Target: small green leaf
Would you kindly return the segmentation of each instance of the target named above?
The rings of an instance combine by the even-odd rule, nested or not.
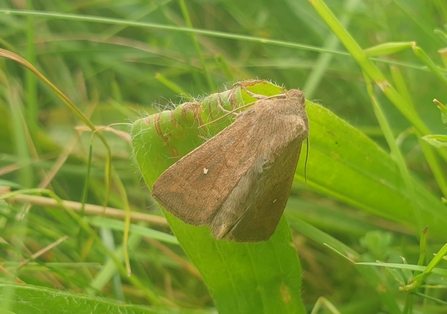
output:
[[[433,100],[433,101],[437,106],[440,109],[441,113],[441,117],[443,124],[447,124],[447,107],[441,103],[441,102],[436,99]]]
[[[430,144],[438,148],[445,147],[447,147],[447,135],[444,135],[434,134],[432,135],[428,135],[421,138]]]
[[[381,56],[393,54],[407,49],[412,47],[416,43],[414,42],[389,42],[391,43],[386,43],[378,45],[365,49],[364,52],[370,57],[377,56]]]

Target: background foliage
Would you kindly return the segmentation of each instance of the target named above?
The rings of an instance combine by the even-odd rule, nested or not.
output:
[[[430,215],[425,266],[447,241],[443,231],[445,211],[440,198],[445,195],[445,148],[432,149],[420,141],[422,125],[433,133],[446,133],[439,111],[433,103],[433,97],[446,104],[443,53],[447,40],[442,32],[447,16],[447,4],[440,0],[326,1],[328,6],[360,47],[364,49],[384,43],[402,42],[407,44],[392,46],[394,54],[384,49],[368,52],[377,68],[405,101],[398,106],[368,69],[368,64],[341,30],[330,29],[324,12],[315,10],[321,1],[288,0],[280,1],[160,1],[52,1],[0,2],[0,47],[22,55],[64,92],[97,127],[122,122],[130,123],[143,116],[187,100],[223,90],[233,82],[253,78],[268,79],[286,87],[303,89],[309,99],[336,113],[342,121],[316,105],[309,114],[312,121],[308,185],[298,175],[286,213],[303,269],[302,298],[307,308],[311,309],[319,297],[327,297],[342,313],[396,313],[416,311],[445,314],[445,304],[424,298],[421,292],[437,300],[446,300],[445,283],[440,276],[430,276],[427,284],[439,286],[437,290],[428,289],[411,294],[397,290],[413,275],[408,271],[379,269],[354,265],[325,245],[359,261],[407,262],[414,265],[418,263],[422,228]],[[164,221],[145,215],[136,218],[128,241],[133,277],[127,278],[123,267],[117,261],[122,259],[123,218],[112,219],[99,213],[76,218],[68,211],[37,204],[37,197],[11,203],[0,203],[2,281],[1,306],[23,314],[15,300],[53,299],[57,296],[72,301],[67,307],[80,314],[79,308],[98,307],[96,296],[105,297],[106,308],[132,312],[159,312],[159,308],[209,312],[215,305],[199,273],[186,256]],[[47,187],[63,200],[102,205],[107,195],[105,171],[107,149],[95,139],[91,162],[88,168],[91,133],[45,84],[18,63],[2,58],[0,100],[0,178],[2,185],[16,189]],[[116,208],[160,215],[137,169],[126,133],[102,132],[112,150],[113,182],[108,205]],[[61,306],[58,302],[28,303],[52,313]],[[420,54],[419,47],[438,66],[434,68]],[[36,289],[17,288],[14,283],[26,283]],[[361,69],[377,84],[371,88]],[[383,181],[382,175],[394,175],[395,181]],[[324,164],[319,161],[321,151],[328,157]],[[115,126],[117,130],[129,132],[129,126]],[[364,135],[384,149],[379,151]],[[206,32],[188,32],[189,26]],[[92,207],[84,207],[85,212],[93,213]],[[24,220],[19,214],[28,209]],[[115,253],[107,256],[106,247]],[[146,308],[129,304],[152,305]],[[38,252],[54,243],[46,252]],[[110,299],[127,302],[120,305]],[[438,267],[446,269],[444,260]]]

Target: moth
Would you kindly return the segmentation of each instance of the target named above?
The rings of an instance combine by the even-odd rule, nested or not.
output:
[[[309,128],[305,105],[305,96],[301,90],[292,89],[279,96],[259,98],[252,107],[237,116],[235,122],[175,163],[163,173],[153,185],[152,195],[162,207],[186,223],[197,226],[206,225],[210,227],[213,236],[217,239],[225,239],[240,242],[256,242],[268,240],[274,232],[282,215],[289,196],[303,141],[307,138]]]

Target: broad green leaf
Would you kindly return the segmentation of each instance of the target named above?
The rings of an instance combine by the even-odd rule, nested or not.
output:
[[[52,289],[29,285],[16,285],[4,283],[0,283],[0,302],[2,306],[8,304],[10,312],[19,314],[26,313],[55,314],[53,313],[80,314],[86,314],[95,313],[102,314],[115,313],[138,314],[180,313],[175,309],[171,310],[163,308],[149,307],[125,304],[112,300],[108,299],[75,294]],[[197,314],[211,313],[210,311],[190,310],[182,310],[182,313]],[[1,313],[7,313],[5,309],[1,308]]]
[[[286,220],[282,218],[275,233],[269,241],[256,243],[239,243],[214,240],[210,235],[210,230],[206,227],[195,227],[184,223],[167,212],[164,213],[171,227],[185,251],[200,271],[213,297],[219,313],[305,313],[301,300],[301,269],[297,254],[293,246],[289,227]],[[197,103],[192,102],[181,105],[171,112],[165,112],[136,121],[133,126],[132,133],[135,156],[146,183],[151,187],[160,174],[177,160],[204,142],[204,137],[211,137],[230,124],[235,116],[230,114],[223,119],[218,119],[224,112],[219,109],[218,101],[228,110],[251,102],[255,100],[238,86],[230,90],[219,94],[214,94]],[[271,95],[282,93],[282,88],[264,81],[244,82],[250,91],[258,94]],[[197,120],[206,122],[216,121],[204,127],[198,128]]]
[[[422,230],[416,230],[419,225],[427,226],[431,236],[444,237],[447,223],[446,207],[424,187],[414,179],[414,185],[418,202],[422,212],[421,221],[416,221],[411,204],[407,196],[407,192],[399,171],[393,159],[375,143],[359,131],[323,107],[309,103],[307,108],[310,124],[310,134],[309,139],[310,145],[309,158],[307,168],[307,185],[312,188],[373,214],[393,220],[413,228],[417,233]],[[304,160],[300,159],[297,175],[301,174]],[[301,176],[301,181],[305,180]]]
[[[308,102],[307,110],[310,121],[310,140],[307,181],[309,187],[343,201],[367,212],[405,224],[416,231],[421,224],[429,226],[430,234],[441,237],[444,233],[444,229],[447,219],[443,213],[446,207],[418,182],[413,182],[416,189],[418,204],[421,208],[421,222],[416,220],[405,186],[394,160],[376,144],[359,131],[321,106]],[[265,243],[247,244],[228,243],[224,241],[214,241],[209,239],[209,230],[205,227],[194,227],[182,223],[166,212],[168,219],[176,235],[190,257],[202,273],[218,305],[223,293],[221,289],[225,287],[225,296],[233,295],[222,299],[228,302],[228,298],[237,298],[242,294],[236,289],[230,288],[227,280],[231,278],[230,282],[238,282],[238,275],[242,277],[262,279],[262,269],[272,267],[275,258],[284,262],[287,256],[267,245],[288,241],[289,237],[287,223],[282,219],[277,231],[270,241]],[[155,164],[148,168],[150,161],[146,151],[137,149],[151,143],[151,138],[143,135],[150,130],[142,128],[148,124],[137,121],[133,129],[135,153],[144,177],[149,184],[154,183],[143,173],[153,171],[163,172]],[[304,181],[303,172],[304,158],[300,158],[297,177]],[[252,274],[240,272],[228,266],[234,263],[241,269],[252,267]],[[254,256],[262,251],[259,263],[247,261],[246,256]],[[216,276],[216,266],[221,270],[222,277]],[[254,288],[249,282],[243,284],[250,290]],[[207,254],[216,255],[217,250],[219,258],[210,258]],[[279,276],[288,276],[283,272],[278,272]],[[263,310],[267,307],[261,307],[256,310]],[[240,310],[240,308],[231,308],[231,310]],[[275,253],[268,253],[269,249]],[[263,302],[257,298],[257,302]]]

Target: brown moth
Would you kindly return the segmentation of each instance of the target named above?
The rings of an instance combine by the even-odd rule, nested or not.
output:
[[[209,226],[215,238],[220,239],[234,240],[238,242],[255,242],[268,240],[274,232],[283,212],[288,199],[303,142],[308,136],[308,119],[305,109],[305,96],[300,90],[292,89],[283,95],[260,99],[249,109],[239,114],[235,122],[181,159],[165,171],[153,185],[152,196],[168,211],[188,224]]]

